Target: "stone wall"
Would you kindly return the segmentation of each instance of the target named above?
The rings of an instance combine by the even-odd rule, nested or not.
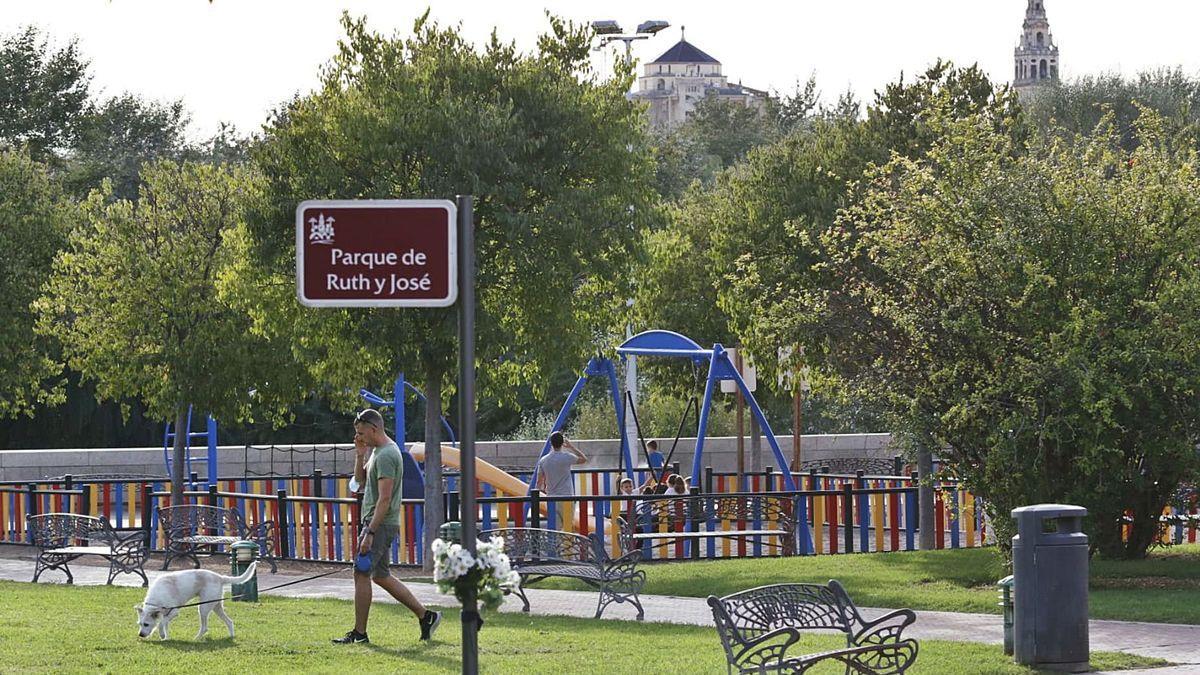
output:
[[[20,481],[59,477],[65,474],[76,476],[166,477],[162,448],[116,448],[112,449],[58,449],[0,450],[0,481]],[[221,476],[309,474],[315,467],[327,473],[349,471],[353,464],[352,449],[346,445],[321,444],[273,448],[222,446],[218,448]],[[889,446],[891,434],[852,434],[848,435],[806,435],[802,437],[803,461],[843,458],[891,458],[895,453]],[[527,470],[533,466],[543,446],[543,441],[477,442],[477,453],[480,458],[509,470]],[[735,437],[706,438],[703,465],[722,471],[735,471],[737,458]],[[588,467],[617,467],[620,441],[611,440],[580,440],[575,443],[589,458]],[[684,474],[690,474],[695,439],[680,439],[673,461],[679,463]],[[780,468],[768,444],[763,439],[759,467]],[[789,462],[793,453],[791,436],[779,436],[778,443]],[[749,471],[754,465],[748,438],[746,444],[746,467]],[[670,450],[670,439],[660,439],[660,450],[665,456]],[[206,469],[203,464],[195,464],[192,469],[204,476]]]

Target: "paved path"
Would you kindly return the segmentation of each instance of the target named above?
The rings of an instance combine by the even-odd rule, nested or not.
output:
[[[1175,667],[1137,671],[1157,675],[1173,675],[1181,673],[1200,673],[1200,626],[1100,620],[1091,620],[1090,625],[1090,646],[1093,651],[1118,651],[1164,659],[1180,665]],[[1003,639],[1001,617],[994,615],[917,610],[917,623],[905,630],[905,637],[1000,644]],[[712,626],[711,612],[703,598],[641,595],[647,621],[704,626]],[[593,617],[598,595],[592,592],[528,589],[532,613],[542,615]],[[353,599],[348,567],[346,572],[268,592],[272,596]],[[11,557],[15,551],[9,550],[0,561],[0,580],[30,581],[34,564],[31,557]],[[425,583],[408,583],[423,604],[442,606],[454,604],[451,597],[438,593],[436,585]],[[72,566],[76,584],[104,584],[108,568],[78,564]],[[275,574],[260,572],[259,587],[264,589],[305,578],[296,572]],[[637,611],[629,605],[609,605],[603,617],[607,620],[634,620]],[[509,597],[500,611],[521,612],[521,600]],[[140,578],[122,575],[115,583],[140,587]],[[65,574],[50,572],[43,576],[42,582],[65,582]],[[875,608],[859,608],[868,619],[891,610]],[[394,602],[386,593],[375,592],[375,600]],[[150,580],[164,573],[147,569]]]

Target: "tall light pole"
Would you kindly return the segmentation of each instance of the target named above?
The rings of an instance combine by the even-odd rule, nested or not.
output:
[[[632,64],[632,43],[638,40],[647,40],[671,25],[667,22],[660,20],[647,20],[639,24],[633,34],[625,34],[616,20],[597,20],[592,22],[592,27],[599,39],[599,43],[595,49],[599,51],[614,41],[622,41],[625,46],[626,62]],[[629,356],[626,360],[625,384],[635,406],[638,398],[637,369],[637,356]],[[627,439],[628,447],[633,448],[638,442],[636,427],[633,414],[625,414],[625,428],[618,431]],[[626,330],[626,339],[632,337],[632,327],[627,323]],[[632,298],[627,300],[627,306],[631,307],[634,302]]]
[[[627,63],[632,61],[631,47],[634,41],[649,39],[659,32],[669,27],[670,23],[660,20],[647,20],[639,24],[635,32],[630,34],[624,33],[617,22],[613,20],[599,20],[592,22],[592,27],[601,40],[597,50],[615,41],[620,41],[624,42]]]

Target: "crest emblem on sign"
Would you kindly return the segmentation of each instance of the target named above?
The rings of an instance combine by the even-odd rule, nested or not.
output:
[[[322,212],[315,218],[310,218],[308,222],[310,226],[309,235],[309,242],[312,244],[321,244],[332,245],[334,242],[334,217],[325,217]]]

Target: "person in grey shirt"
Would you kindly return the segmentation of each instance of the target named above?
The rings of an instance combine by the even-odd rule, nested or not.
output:
[[[581,452],[559,431],[554,431],[550,437],[551,450],[539,460],[535,468],[537,488],[546,496],[557,497],[573,497],[575,494],[572,468],[588,461],[585,455]],[[554,502],[557,519],[556,527],[561,530],[574,532],[575,505],[572,500]]]

